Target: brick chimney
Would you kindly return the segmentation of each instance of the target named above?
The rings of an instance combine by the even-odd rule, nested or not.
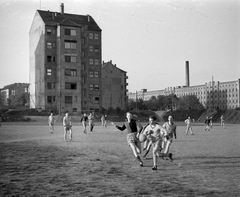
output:
[[[60,5],[61,11],[60,9],[62,15],[63,13],[64,15],[64,3],[61,3]]]

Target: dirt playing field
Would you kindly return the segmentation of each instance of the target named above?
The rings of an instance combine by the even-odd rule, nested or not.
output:
[[[223,129],[218,125],[214,125],[210,133],[204,133],[204,124],[194,124],[193,129],[196,135],[185,135],[185,125],[177,123],[177,138],[172,145],[170,150],[173,153],[174,161],[158,159],[158,171],[152,171],[152,156],[149,152],[148,160],[144,160],[144,167],[139,166],[126,142],[126,132],[122,132],[110,125],[106,128],[102,128],[99,124],[95,127],[93,132],[88,132],[88,134],[83,134],[82,127],[75,122],[73,127],[74,133],[73,142],[64,142],[63,137],[63,129],[59,121],[53,134],[48,133],[48,127],[45,122],[32,122],[30,123],[3,123],[0,129],[0,196],[88,196],[98,197],[115,196],[137,196],[158,196],[185,197],[189,196],[235,197],[240,196],[240,125],[227,125],[227,129]]]

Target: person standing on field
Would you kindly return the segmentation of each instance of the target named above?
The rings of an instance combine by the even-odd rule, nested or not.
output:
[[[84,129],[83,133],[87,134],[87,130],[86,129],[87,125],[88,117],[86,113],[84,113],[80,121]]]
[[[54,115],[53,117],[53,113],[52,110],[48,119],[49,129],[50,134],[51,133],[53,133],[54,129],[55,120],[56,122]]]
[[[143,163],[139,155],[141,152],[141,144],[138,138],[138,137],[141,132],[143,127],[142,126],[137,120],[133,119],[133,117],[132,113],[128,112],[127,111],[126,116],[127,120],[126,121],[121,127],[117,125],[115,125],[117,129],[121,130],[122,131],[126,129],[127,129],[127,140],[128,144],[131,148],[136,159],[140,164],[141,168],[143,165]]]
[[[191,135],[194,135],[192,127],[192,123],[191,125],[192,122],[190,117],[187,117],[189,118],[184,121],[187,125],[186,132],[186,134],[187,136],[190,131]]]
[[[91,112],[88,117],[89,125],[91,133],[92,132],[94,127],[94,116]]]
[[[67,111],[66,110],[65,115],[63,119],[64,135],[64,140],[67,141],[67,134],[69,131],[69,140],[72,141],[72,126],[71,117],[69,116],[69,112]]]
[[[226,128],[225,124],[224,117],[222,114],[220,118],[221,122],[221,127],[225,129]]]
[[[102,127],[106,127],[106,121],[107,123],[106,119],[107,115],[103,115],[101,118]]]

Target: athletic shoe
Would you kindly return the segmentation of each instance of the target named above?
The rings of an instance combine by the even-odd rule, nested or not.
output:
[[[141,167],[143,167],[143,163],[141,161],[140,166]]]
[[[169,153],[169,157],[172,163],[173,160],[172,155],[172,154],[173,153]]]
[[[157,170],[157,166],[153,166],[152,169],[153,170]]]

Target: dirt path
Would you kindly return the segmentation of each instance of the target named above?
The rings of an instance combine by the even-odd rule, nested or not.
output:
[[[104,128],[96,126],[94,132],[90,132],[86,135],[82,133],[82,128],[77,124],[74,125],[74,138],[73,142],[64,142],[62,127],[57,125],[53,134],[49,134],[48,127],[41,123],[20,124],[4,124],[0,129],[0,163],[1,167],[0,176],[0,196],[105,196],[209,196],[213,197],[240,196],[240,158],[239,154],[240,146],[240,125],[227,125],[227,129],[221,129],[219,125],[214,126],[211,133],[204,133],[204,126],[193,125],[195,135],[191,136],[185,136],[185,126],[178,125],[178,137],[172,145],[171,150],[174,156],[174,162],[166,160],[158,159],[158,171],[152,171],[152,157],[150,153],[148,159],[144,161],[144,167],[141,168],[135,160],[131,151],[126,142],[126,133],[117,130],[111,126]]]

